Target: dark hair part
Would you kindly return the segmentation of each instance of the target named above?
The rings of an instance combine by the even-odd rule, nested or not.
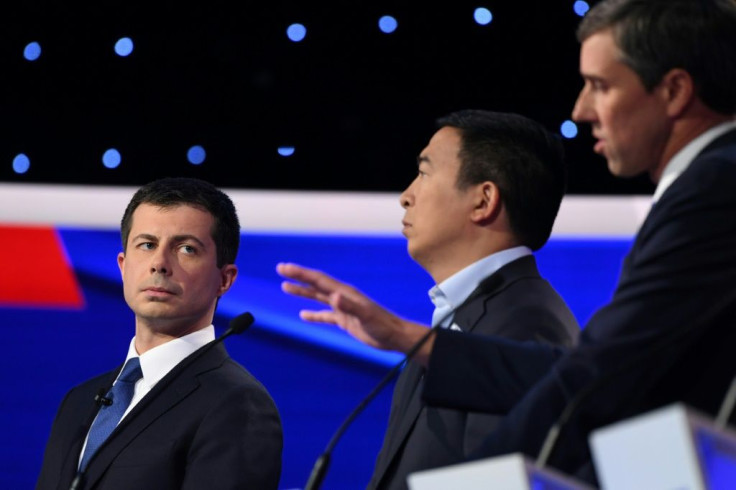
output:
[[[606,29],[612,29],[614,40],[622,55],[621,61],[637,73],[646,89],[651,91],[669,70],[679,68],[688,72],[693,79],[698,97],[711,109],[721,114],[731,115],[736,112],[736,20],[736,2],[732,0],[604,0],[592,8],[585,16],[579,25],[577,32],[578,41],[582,42],[592,35]]]
[[[138,206],[145,203],[165,208],[187,205],[199,208],[208,212],[214,217],[214,224],[211,231],[211,235],[216,245],[218,267],[234,263],[238,252],[240,237],[240,225],[234,205],[229,197],[211,184],[202,180],[191,178],[163,178],[146,184],[136,192],[127,206],[121,222],[121,233],[123,250],[126,251],[134,213]]]
[[[475,184],[491,181],[497,185],[513,231],[521,243],[534,250],[541,248],[549,238],[566,186],[566,173],[563,148],[559,138],[549,132],[540,124],[520,115],[477,110],[464,110],[449,114],[437,120],[438,127],[452,127],[459,130],[462,142],[459,154],[460,164],[456,185],[461,190]]]

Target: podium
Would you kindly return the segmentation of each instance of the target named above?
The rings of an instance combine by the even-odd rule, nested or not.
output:
[[[653,490],[662,489],[723,490],[736,488],[736,432],[730,429],[718,429],[711,419],[681,404],[675,404],[595,430],[589,438],[598,479],[603,490]]]
[[[449,489],[476,490],[489,490],[494,489],[517,490],[589,490],[593,488],[549,468],[542,469],[535,467],[531,461],[520,453],[507,455],[418,472],[410,474],[408,478],[408,485],[410,490],[445,490]]]

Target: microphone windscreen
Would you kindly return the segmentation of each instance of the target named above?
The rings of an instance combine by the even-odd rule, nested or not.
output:
[[[229,324],[230,328],[234,334],[240,334],[243,332],[253,324],[255,320],[253,315],[249,312],[245,312],[232,319]]]

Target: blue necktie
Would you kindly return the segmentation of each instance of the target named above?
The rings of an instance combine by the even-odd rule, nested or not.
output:
[[[128,360],[114,385],[105,397],[112,401],[112,405],[103,405],[89,431],[86,448],[79,467],[79,471],[85,471],[88,463],[91,458],[116,427],[129,405],[133,397],[135,384],[142,376],[139,358],[135,357]]]

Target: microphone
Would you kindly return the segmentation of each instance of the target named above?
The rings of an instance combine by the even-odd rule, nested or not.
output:
[[[246,330],[253,324],[255,320],[253,315],[249,312],[245,312],[230,320],[229,327],[223,334],[220,338],[214,341],[221,341],[225,338],[232,334],[238,335],[242,333]]]
[[[183,361],[188,365],[193,361],[199,357],[229,336],[234,334],[239,335],[249,328],[255,321],[254,316],[249,312],[244,312],[231,320],[229,324],[229,328],[220,336],[213,341],[200,348],[188,358]],[[110,389],[102,387],[93,400],[100,406],[104,405],[108,406],[112,405],[113,400],[105,396]]]
[[[254,316],[249,312],[245,312],[232,319],[229,323],[229,328],[221,335],[214,340],[201,347],[178,364],[169,374],[173,374],[174,370],[178,373],[214,347],[232,334],[238,335],[247,330],[255,321]],[[111,389],[102,387],[98,392],[94,399],[95,403],[101,408],[104,405],[109,407],[114,401],[104,395]],[[84,483],[84,471],[78,471],[68,490],[82,490]],[[158,383],[159,388],[164,385],[169,375],[168,375]]]
[[[94,399],[95,402],[100,406],[105,405],[103,406],[108,406],[112,405],[113,401],[112,399],[108,398],[105,396],[108,390],[104,388],[100,388],[100,389]]]
[[[426,342],[430,337],[441,326],[438,324],[427,331],[406,353],[403,359],[392,368],[374,388],[346,418],[332,437],[326,447],[313,466],[310,476],[304,490],[315,490],[319,489],[328,469],[332,452],[343,434],[353,421],[377,395],[384,387],[396,374]]]
[[[322,453],[313,466],[310,476],[304,490],[316,490],[320,487],[329,466],[332,451],[343,434],[352,422],[396,374],[416,353],[449,317],[476,298],[484,294],[488,294],[498,288],[503,281],[500,274],[494,273],[483,280],[471,294],[464,300],[462,304],[439,320],[435,326],[429,329],[405,354],[404,358],[391,369],[375,387],[348,416],[335,433]]]
[[[730,417],[733,413],[734,409],[734,405],[736,405],[736,377],[734,377],[731,382],[730,386],[720,407],[715,422],[715,427],[719,430],[724,430]]]
[[[575,394],[565,407],[557,420],[548,431],[535,463],[536,467],[540,469],[545,466],[555,448],[560,435],[563,430],[587,399],[606,385],[612,379],[636,367],[639,363],[678,341],[683,340],[690,334],[698,333],[711,323],[720,319],[720,314],[729,313],[729,307],[732,311],[736,302],[736,294],[730,294],[710,307],[695,325],[689,322],[684,322],[677,328],[668,331],[669,334],[649,348],[643,348],[640,352],[610,371],[591,381]],[[736,379],[734,379],[723,403],[717,423],[724,423],[723,418],[727,420],[736,397]]]

